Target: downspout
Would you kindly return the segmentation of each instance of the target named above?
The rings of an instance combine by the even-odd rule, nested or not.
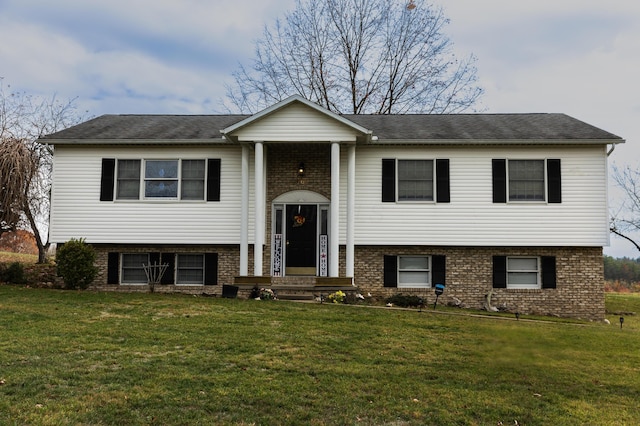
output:
[[[609,157],[613,152],[615,149],[616,145],[615,142],[607,153],[607,157]]]

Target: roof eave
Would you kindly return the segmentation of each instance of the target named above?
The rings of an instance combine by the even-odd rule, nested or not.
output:
[[[383,139],[381,138],[376,140],[375,136],[371,144],[376,145],[604,145],[625,143],[625,139]]]
[[[43,139],[39,140],[43,143],[50,145],[70,145],[74,146],[89,145],[200,145],[223,144],[228,144],[227,140],[223,138],[208,138],[206,139]]]

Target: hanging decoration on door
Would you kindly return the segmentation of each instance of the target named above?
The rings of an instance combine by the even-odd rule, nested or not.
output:
[[[301,206],[299,204],[298,209],[298,213],[293,216],[293,227],[300,227],[304,225],[306,221],[306,217],[305,216],[302,212],[301,210]]]

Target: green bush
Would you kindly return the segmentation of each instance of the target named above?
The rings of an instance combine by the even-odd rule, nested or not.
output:
[[[18,262],[13,262],[8,266],[0,265],[0,281],[3,282],[17,284],[24,284],[26,281],[24,268],[22,264]]]
[[[72,238],[58,249],[56,254],[57,272],[58,276],[62,277],[66,288],[73,289],[85,289],[93,282],[98,270],[94,263],[96,257],[95,252],[92,246],[85,243],[84,239],[74,239]]]
[[[409,295],[397,294],[385,299],[386,303],[390,303],[395,306],[402,307],[422,307],[425,303],[424,299],[418,296],[414,295]]]

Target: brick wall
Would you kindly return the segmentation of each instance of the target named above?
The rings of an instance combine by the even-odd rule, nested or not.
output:
[[[330,200],[331,184],[331,157],[330,144],[310,144],[306,143],[301,145],[289,144],[282,145],[271,144],[266,148],[267,158],[267,185],[265,222],[266,238],[263,259],[263,270],[265,274],[269,274],[271,267],[271,244],[272,204],[274,199],[287,192],[298,190],[308,190],[321,194]],[[302,162],[305,166],[305,176],[299,180],[297,173],[298,165]]]
[[[169,245],[138,245],[95,244],[94,246],[96,253],[96,265],[99,270],[91,289],[110,291],[147,292],[151,289],[146,285],[121,285],[107,284],[108,252],[130,253],[218,253],[218,285],[158,285],[154,288],[154,292],[178,292],[183,293],[220,295],[222,291],[222,284],[233,284],[233,277],[239,275],[239,246]]]
[[[383,255],[446,255],[446,291],[439,299],[439,303],[451,302],[456,298],[470,308],[479,309],[483,307],[486,295],[492,291],[491,304],[511,312],[600,320],[604,318],[605,311],[604,300],[604,276],[602,252],[601,247],[524,248],[451,247],[364,247],[356,247],[355,284],[363,294],[370,293],[374,296],[383,298],[397,293],[422,295],[432,304],[435,300],[434,288],[420,289],[409,289],[387,288],[383,287]],[[493,289],[493,255],[510,256],[556,256],[556,279],[557,285],[555,289],[526,290],[518,289]]]

